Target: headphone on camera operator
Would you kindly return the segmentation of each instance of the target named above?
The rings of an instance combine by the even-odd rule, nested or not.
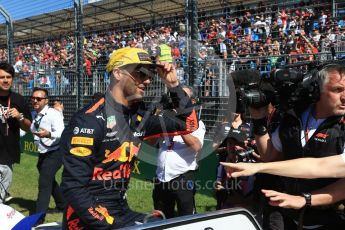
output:
[[[291,68],[289,69],[279,70],[274,73],[275,79],[274,83],[284,85],[283,90],[278,92],[280,97],[285,96],[285,101],[279,101],[287,104],[286,109],[293,109],[294,113],[288,113],[281,121],[279,135],[272,135],[278,138],[282,145],[278,151],[285,154],[284,159],[293,159],[301,157],[319,157],[342,153],[344,148],[345,138],[342,109],[338,105],[343,104],[343,78],[340,86],[336,84],[334,88],[327,82],[336,83],[335,80],[344,75],[344,65],[334,61],[331,63],[326,63],[318,65],[306,74],[302,73]],[[301,194],[307,191],[312,191],[325,186],[333,181],[317,180],[313,181],[291,180],[284,178],[285,192],[292,194]],[[299,220],[300,227],[305,221],[307,225],[315,224],[328,225],[327,218],[322,218],[322,214],[316,209],[312,209],[315,214],[311,215],[312,211],[304,213],[291,210],[286,211],[285,216],[293,220]],[[256,127],[263,127],[263,129],[257,128],[256,135],[260,136],[267,133],[267,128],[264,127],[264,123],[259,123],[260,119],[256,119]],[[289,91],[291,88],[290,82],[294,84],[294,91]],[[333,72],[339,74],[339,76],[329,75]],[[336,215],[331,212],[332,218],[336,219]],[[315,117],[312,117],[312,109],[314,109]],[[291,92],[291,94],[283,94],[286,92]],[[291,145],[289,143],[298,143]],[[330,207],[323,207],[330,209]],[[339,100],[342,100],[341,104]]]
[[[310,62],[288,65],[284,66],[284,68],[272,71],[269,77],[260,77],[259,71],[255,70],[244,70],[231,73],[231,78],[226,79],[228,86],[230,85],[229,81],[233,80],[233,82],[238,91],[236,94],[246,107],[257,109],[259,109],[271,104],[277,109],[281,116],[286,112],[292,108],[297,110],[302,111],[312,104],[317,102],[320,98],[321,83],[323,82],[325,75],[323,71],[333,66],[341,64],[345,65],[345,60],[322,63]],[[301,67],[307,65],[312,67],[311,71],[306,73],[301,70],[297,69],[297,67]]]
[[[243,84],[244,88],[243,93],[244,97],[247,102],[247,106],[251,106],[257,109],[257,118],[260,118],[260,108],[264,108],[267,104],[271,103],[277,105],[277,108],[281,110],[280,113],[284,113],[291,109],[304,111],[311,105],[318,102],[320,99],[321,92],[325,78],[328,76],[329,68],[336,67],[340,65],[333,61],[333,63],[326,63],[318,66],[307,73],[302,72],[292,68],[293,67],[275,71],[272,74],[273,80],[270,79],[266,81],[276,87],[273,92],[275,96],[272,101],[268,100],[264,101],[263,99],[267,99],[265,92],[261,86],[262,79],[257,80],[252,78]],[[263,129],[254,130],[254,133],[259,136],[267,133],[267,122],[267,118],[263,119],[258,119],[253,122],[264,122],[262,123],[257,123],[257,126],[254,125],[254,129],[258,127]],[[344,140],[340,140],[338,145],[338,140],[344,130],[344,125],[340,123],[341,130],[339,134],[340,136],[337,140],[337,146],[331,147],[339,153],[339,146],[343,147]],[[285,122],[284,128],[294,124],[294,122],[290,123]],[[252,83],[256,87],[251,89],[246,86]],[[293,150],[298,148],[296,146],[287,151],[287,154]],[[291,140],[290,136],[286,136],[285,140]],[[297,187],[290,183],[291,187]],[[285,145],[290,142],[284,142]],[[243,83],[243,79],[239,80]],[[295,155],[291,155],[292,157],[296,157]],[[301,191],[296,190],[297,193]],[[295,67],[299,67],[296,64]]]

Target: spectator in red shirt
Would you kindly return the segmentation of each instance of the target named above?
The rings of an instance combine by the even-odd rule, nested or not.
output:
[[[85,82],[84,95],[87,95],[90,91],[91,93],[92,82],[93,78],[92,80],[91,63],[91,62],[89,58],[85,55],[84,56],[84,62],[83,67],[84,65],[86,75],[85,76]]]

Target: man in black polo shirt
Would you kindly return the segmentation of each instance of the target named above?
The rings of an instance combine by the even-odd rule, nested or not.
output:
[[[14,69],[9,63],[0,63],[0,203],[2,203],[8,193],[8,190],[12,180],[12,164],[20,162],[20,130],[29,131],[31,123],[31,117],[29,109],[22,96],[16,93],[11,91],[14,74]]]

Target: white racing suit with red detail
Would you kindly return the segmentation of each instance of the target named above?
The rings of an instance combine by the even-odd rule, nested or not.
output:
[[[140,221],[145,215],[129,210],[125,194],[129,181],[132,167],[140,146],[141,140],[166,135],[180,135],[189,133],[197,129],[198,121],[192,104],[180,86],[169,90],[175,107],[175,112],[163,113],[163,116],[155,116],[146,108],[143,101],[130,109],[115,102],[108,90],[105,97],[76,113],[63,133],[61,141],[61,150],[64,154],[63,162],[64,166],[61,187],[67,203],[67,208],[64,213],[63,224],[64,229],[113,229],[133,225],[135,221]]]

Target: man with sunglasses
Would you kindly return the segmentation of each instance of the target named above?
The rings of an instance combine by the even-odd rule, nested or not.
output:
[[[11,91],[11,89],[13,82],[13,78],[15,73],[14,69],[10,64],[2,62],[0,65],[0,175],[1,179],[0,184],[0,204],[8,196],[8,192],[12,179],[12,164],[20,162],[20,129],[26,131],[30,131],[31,118],[29,109],[25,102],[24,98],[20,95]]]
[[[39,156],[37,166],[39,172],[38,193],[36,204],[36,212],[47,212],[49,206],[50,196],[52,195],[56,204],[56,211],[61,211],[65,208],[65,203],[59,186],[55,179],[55,175],[62,165],[62,154],[59,147],[61,135],[64,129],[63,115],[61,116],[60,112],[48,106],[48,92],[46,89],[38,88],[34,88],[31,100],[32,106],[34,110],[33,114],[33,121],[31,127],[31,131],[34,136],[34,141],[38,148]]]
[[[174,66],[166,62],[153,64],[148,53],[141,49],[128,47],[117,50],[113,52],[107,65],[107,71],[112,74],[110,85],[104,96],[75,114],[70,123],[63,134],[61,145],[64,156],[63,162],[64,168],[61,186],[68,205],[63,217],[63,227],[74,229],[111,229],[134,225],[136,221],[142,221],[145,215],[131,211],[127,204],[126,193],[132,168],[140,147],[142,140],[156,138],[163,136],[179,135],[191,133],[198,128],[198,121],[192,103],[179,84]],[[174,106],[174,111],[168,111],[158,116],[154,115],[153,106],[151,111],[143,101],[145,91],[152,81],[156,71],[169,90]]]

